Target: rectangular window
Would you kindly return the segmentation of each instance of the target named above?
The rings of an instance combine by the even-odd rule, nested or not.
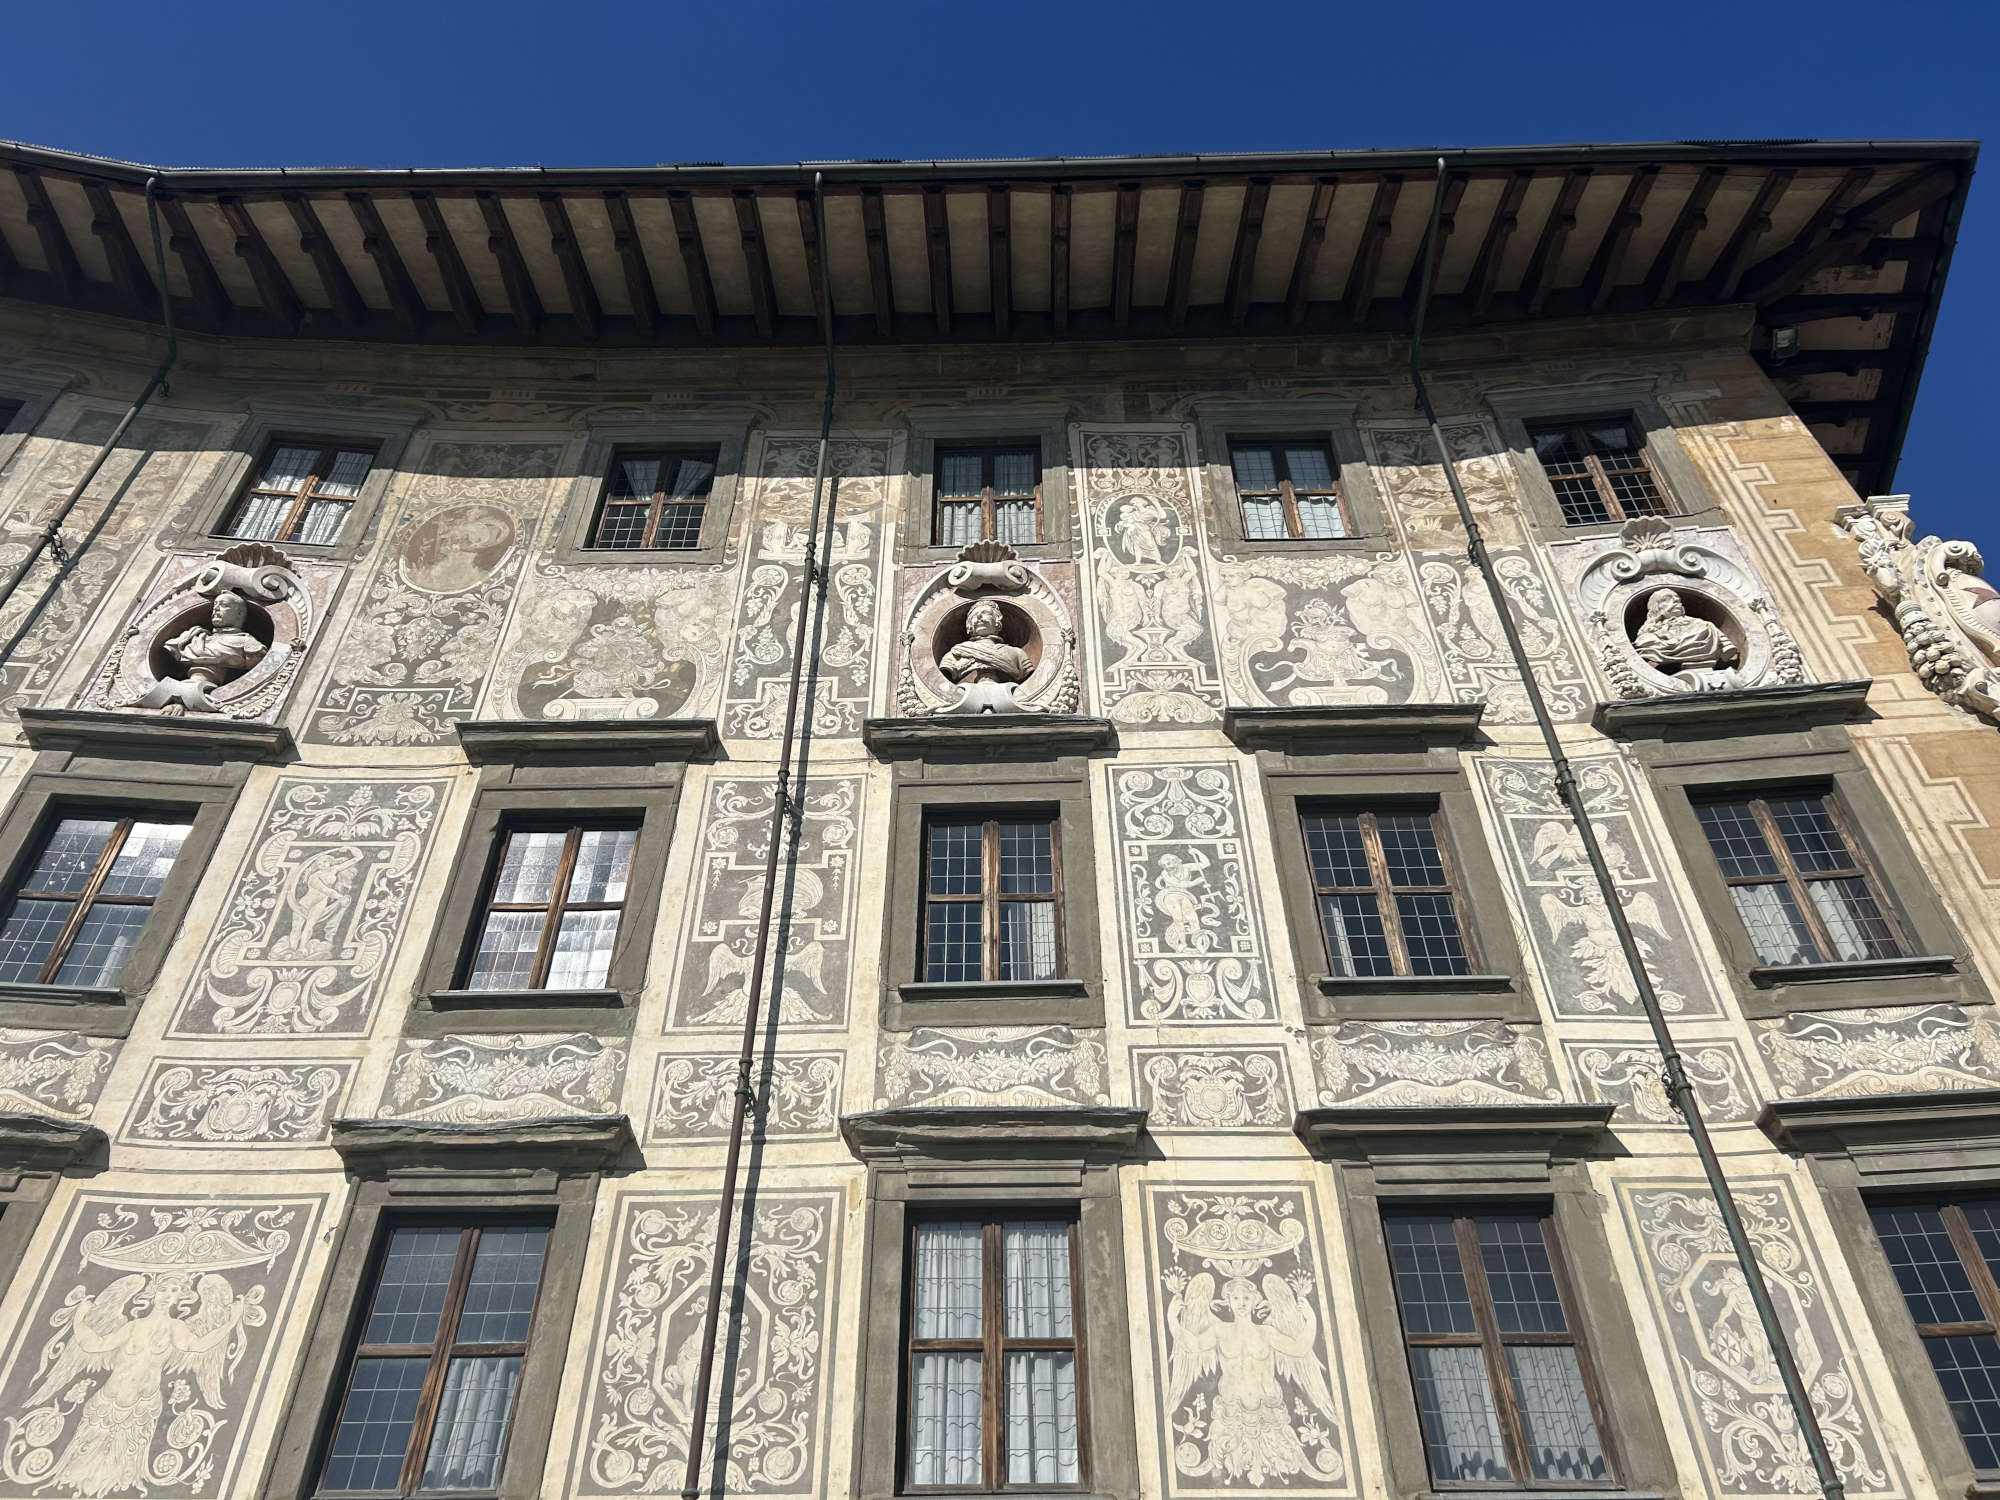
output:
[[[1348,812],[1305,809],[1300,821],[1331,973],[1346,976],[1469,974],[1472,955],[1458,895],[1434,811]]]
[[[985,818],[934,817],[926,821],[922,978],[931,982],[1052,979],[1062,975],[1060,873],[1055,821],[1046,815]]]
[[[1337,539],[1350,534],[1339,496],[1336,469],[1330,448],[1324,443],[1282,440],[1250,440],[1230,443],[1232,469],[1243,513],[1246,540]]]
[[[907,1487],[912,1490],[1080,1487],[1083,1483],[1078,1326],[1081,1321],[1081,1290],[1073,1274],[1075,1223],[1064,1219],[985,1219],[918,1222],[912,1227],[908,1258],[906,1393]]]
[[[1437,1487],[1603,1485],[1612,1479],[1601,1436],[1602,1419],[1586,1356],[1575,1335],[1562,1262],[1549,1219],[1533,1212],[1475,1214],[1394,1213],[1383,1216],[1405,1340],[1432,1480]]]
[[[717,469],[718,453],[712,449],[696,451],[658,450],[620,452],[614,457],[589,545],[594,548],[624,550],[694,550],[700,547],[704,518]]]
[[[1843,824],[1830,796],[1802,791],[1755,798],[1697,799],[1694,809],[1721,868],[1737,910],[1763,963],[1774,966],[1894,958],[1906,953],[1894,917]]]
[[[319,1485],[319,1494],[404,1495],[445,1491],[493,1491],[498,1482],[542,1277],[549,1229],[538,1223],[481,1226],[415,1225],[391,1229],[380,1251],[368,1312],[348,1361],[344,1395]]]
[[[1870,1216],[1976,1470],[2000,1473],[2000,1285],[2000,1199],[1969,1199],[1928,1203],[1901,1203],[1872,1206]]]
[[[1643,442],[1630,421],[1616,417],[1571,420],[1529,426],[1529,435],[1536,454],[1560,504],[1567,524],[1577,525],[1677,513],[1645,456]]]
[[[1040,541],[1041,458],[1039,445],[1018,445],[941,448],[937,451],[936,500],[934,545],[960,547],[985,539],[1017,547]]]
[[[43,841],[31,867],[13,890],[4,926],[0,926],[0,982],[113,987],[126,958],[138,939],[192,824],[189,820],[108,815],[61,816]]]
[[[375,461],[375,450],[348,444],[287,439],[274,442],[253,482],[247,486],[222,530],[224,535],[242,539],[329,545],[337,539]]]
[[[504,835],[499,860],[485,900],[482,930],[463,985],[469,990],[598,989],[606,982],[626,898],[637,826],[621,825],[515,828]]]

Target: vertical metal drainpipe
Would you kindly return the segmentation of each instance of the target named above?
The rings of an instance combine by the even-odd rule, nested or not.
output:
[[[1446,159],[1439,157],[1434,197],[1423,252],[1424,258],[1410,351],[1409,374],[1468,541],[1468,556],[1481,575],[1553,767],[1555,784],[1576,830],[1613,925],[1623,957],[1635,983],[1661,1059],[1666,1091],[1688,1129],[1797,1421],[1808,1446],[1822,1495],[1828,1500],[1844,1500],[1844,1486],[1798,1370],[1788,1336],[1780,1325],[1756,1256],[1704,1122],[1699,1105],[1566,754],[1563,749],[1502,586],[1451,459],[1420,367],[1422,336],[1436,268],[1436,242],[1447,179]]]
[[[749,1110],[757,1104],[752,1079],[775,896],[780,878],[781,846],[787,863],[796,860],[796,840],[784,837],[786,821],[801,818],[804,788],[791,786],[795,741],[802,749],[811,739],[811,708],[808,704],[803,727],[798,727],[800,688],[806,661],[819,653],[836,509],[830,496],[822,509],[836,387],[836,366],[822,175],[816,171],[813,183],[815,227],[821,262],[819,311],[825,355],[824,392],[811,517],[805,540],[804,577],[799,602],[778,769],[776,773],[755,950],[746,990],[746,1006],[730,1135],[721,1191],[682,1489],[683,1500],[697,1500],[725,1278],[744,1130]]]
[[[162,362],[101,447],[89,466],[0,587],[0,610],[4,608],[44,550],[57,547],[58,574],[50,586],[51,593],[73,563],[63,556],[57,542],[61,527],[149,400],[162,388],[178,356],[177,333],[173,322],[172,297],[165,273],[164,251],[157,206],[158,174],[147,178],[145,193],[155,272],[167,349]],[[11,637],[0,650],[0,663],[4,663],[32,626],[44,599],[28,610]],[[94,534],[118,502],[115,496],[107,505]]]

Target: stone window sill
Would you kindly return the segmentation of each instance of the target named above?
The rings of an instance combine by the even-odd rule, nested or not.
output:
[[[43,1027],[99,1036],[128,1036],[136,1006],[120,988],[10,982],[0,982],[0,1026]]]
[[[427,992],[412,1011],[405,1030],[414,1036],[472,1032],[581,1031],[597,1035],[623,1035],[631,1030],[634,1014],[632,1001],[616,988],[578,989],[471,990],[447,989]]]
[[[892,1031],[931,1025],[1061,1025],[1091,1027],[1103,1025],[1101,1000],[1084,979],[1065,979],[946,982],[907,982],[892,988],[882,1024]]]
[[[1788,965],[1758,965],[1747,971],[1752,984],[1767,989],[1782,985],[1820,983],[1855,980],[1888,980],[1943,975],[1957,972],[1958,962],[1954,956],[1933,954],[1897,958]]]
[[[1321,993],[1333,997],[1374,994],[1407,994],[1412,995],[1513,993],[1514,982],[1511,976],[1503,974],[1462,974],[1365,976],[1319,976],[1315,982]]]
[[[1022,999],[1077,999],[1088,994],[1086,984],[1080,979],[1054,978],[1041,980],[1011,980],[943,982],[911,982],[898,985],[899,998],[907,1002],[928,1002],[963,1000],[1000,1001]]]
[[[1313,976],[1306,1002],[1309,1020],[1323,1023],[1355,1020],[1446,1019],[1494,1019],[1511,1022],[1529,1022],[1539,1019],[1534,1005],[1511,975],[1481,973],[1457,975]]]
[[[1505,1497],[1509,1500],[1666,1500],[1660,1491],[1637,1491],[1606,1487],[1535,1490],[1497,1487],[1489,1488],[1469,1485],[1422,1493],[1417,1500],[1464,1500],[1468,1497]]]

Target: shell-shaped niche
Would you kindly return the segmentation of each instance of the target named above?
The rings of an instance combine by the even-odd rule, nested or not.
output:
[[[1043,565],[1019,559],[1006,544],[980,541],[963,549],[957,560],[929,577],[907,602],[900,634],[901,660],[897,692],[898,712],[908,717],[969,713],[1075,713],[1080,695],[1075,618],[1063,590],[1043,572]]]

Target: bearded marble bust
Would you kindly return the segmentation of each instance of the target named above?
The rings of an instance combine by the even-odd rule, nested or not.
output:
[[[1659,588],[1647,598],[1645,621],[1633,635],[1633,645],[1640,657],[1656,669],[1670,676],[1694,671],[1718,671],[1736,664],[1741,657],[1738,648],[1713,622],[1688,614],[1679,594],[1673,588]]]
[[[167,655],[188,669],[189,676],[212,688],[249,669],[267,651],[265,643],[244,628],[248,613],[248,603],[235,591],[225,591],[214,597],[208,626],[194,626],[170,638],[162,646]]]
[[[964,684],[1001,682],[1011,684],[1024,681],[1033,670],[1033,663],[1024,649],[1006,643],[1002,637],[1003,618],[1000,606],[991,600],[980,600],[971,605],[966,617],[967,636],[948,650],[939,663],[939,670],[953,682]]]

